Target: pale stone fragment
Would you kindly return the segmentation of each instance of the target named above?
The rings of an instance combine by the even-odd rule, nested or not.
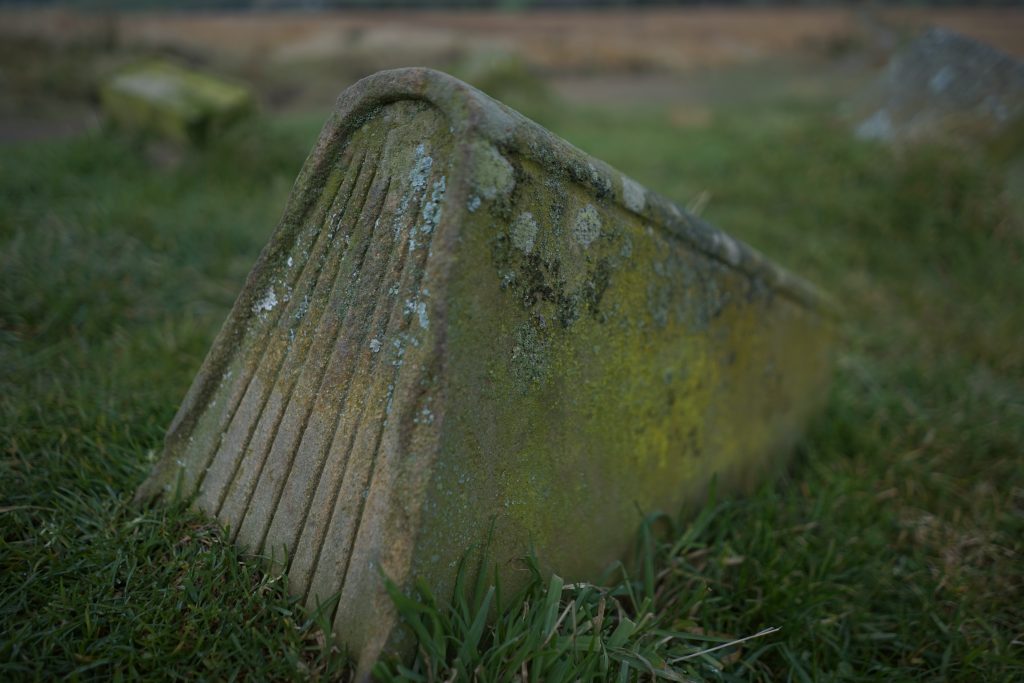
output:
[[[248,88],[164,61],[149,61],[120,71],[101,86],[100,95],[103,109],[107,118],[124,127],[173,138],[183,142],[202,142],[251,111],[254,101]]]
[[[847,105],[847,114],[855,120],[855,134],[860,138],[899,142],[938,137],[945,138],[952,134],[975,136],[1003,130],[1024,116],[1024,62],[976,40],[943,28],[931,28],[894,55],[878,79],[865,91]]]

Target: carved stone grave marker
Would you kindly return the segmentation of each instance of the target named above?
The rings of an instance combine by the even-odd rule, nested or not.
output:
[[[333,628],[360,658],[363,671],[400,635],[380,572],[402,585],[419,576],[443,596],[451,589],[459,559],[495,525],[492,552],[502,568],[534,549],[543,566],[572,579],[590,579],[627,551],[644,512],[677,510],[699,499],[713,474],[732,490],[750,485],[789,451],[828,383],[830,318],[816,290],[736,241],[460,81],[430,70],[380,72],[344,92],[296,183],[281,223],[261,255],[168,432],[165,454],[138,494],[194,497],[194,506],[224,523],[235,543],[268,557],[287,573],[290,589],[312,604],[339,595]]]

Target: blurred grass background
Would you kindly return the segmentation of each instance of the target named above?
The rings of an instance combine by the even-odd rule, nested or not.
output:
[[[573,143],[704,216],[834,294],[846,307],[834,389],[784,477],[744,499],[714,500],[697,519],[679,520],[675,531],[640,545],[646,575],[613,584],[607,599],[623,607],[615,622],[646,612],[659,628],[723,641],[779,626],[781,631],[686,664],[688,677],[731,680],[1011,680],[1024,677],[1024,233],[1013,177],[1024,151],[1020,128],[983,143],[938,142],[900,149],[855,140],[836,112],[841,100],[876,71],[881,47],[856,31],[848,42],[834,38],[724,62],[710,59],[683,70],[627,60],[617,68],[557,70],[505,52],[440,51],[429,58],[518,108]],[[346,676],[344,656],[329,646],[316,618],[291,602],[281,582],[221,542],[217,528],[181,508],[131,509],[130,497],[160,449],[163,433],[279,214],[334,95],[361,72],[391,63],[366,46],[364,62],[346,61],[333,52],[281,65],[183,48],[99,38],[57,43],[41,34],[0,41],[5,96],[0,104],[0,488],[0,676],[6,679],[199,678],[307,679]],[[148,54],[170,55],[250,83],[261,97],[263,112],[202,148],[169,146],[104,127],[95,116],[94,83],[111,66]],[[514,656],[501,648],[512,631],[496,627],[477,635],[478,678],[509,678],[558,658],[556,637]],[[460,629],[453,619],[409,672],[388,664],[390,675],[412,679],[458,671]],[[528,605],[548,600],[547,583],[537,583],[506,614],[533,614]],[[638,634],[626,644],[627,655],[647,647]],[[585,602],[590,599],[566,592],[558,606]]]

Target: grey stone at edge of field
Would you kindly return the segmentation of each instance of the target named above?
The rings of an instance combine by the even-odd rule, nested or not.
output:
[[[337,596],[332,628],[358,658],[362,678],[383,651],[409,653],[411,638],[400,626],[380,573],[406,588],[420,578],[443,600],[450,595],[460,559],[494,532],[490,551],[509,591],[524,580],[513,564],[533,549],[545,569],[573,580],[589,580],[630,551],[643,511],[679,511],[699,503],[712,476],[723,490],[746,490],[780,464],[824,396],[830,372],[833,308],[817,290],[747,247],[464,83],[433,70],[407,69],[378,73],[345,90],[298,178],[284,216],[254,269],[169,429],[164,454],[137,497],[182,497],[225,525],[233,542],[265,557],[309,607]]]
[[[151,60],[126,67],[109,78],[100,86],[100,98],[103,111],[108,120],[126,129],[170,139],[178,142],[198,144],[221,132],[254,110],[254,99],[247,87],[225,81],[210,74],[188,69],[169,61]]]
[[[952,133],[975,134],[997,132],[1024,115],[1024,63],[985,44],[946,29],[934,28],[928,30],[892,57],[881,76],[863,94],[848,105],[848,112],[855,121],[855,133],[859,138],[892,141],[912,140]]]

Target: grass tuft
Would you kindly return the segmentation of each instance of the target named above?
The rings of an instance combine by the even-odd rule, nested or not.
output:
[[[411,666],[395,658],[380,662],[373,673],[381,681],[515,680],[524,681],[590,681],[648,679],[683,681],[719,677],[727,662],[738,658],[743,644],[779,631],[770,627],[742,638],[707,633],[696,627],[681,631],[672,625],[690,626],[676,621],[671,594],[662,592],[663,574],[677,556],[693,550],[692,533],[671,544],[653,541],[652,518],[641,527],[638,556],[632,564],[642,568],[641,576],[633,578],[623,563],[616,563],[601,584],[581,583],[566,584],[557,574],[545,580],[536,557],[525,558],[522,569],[530,576],[523,588],[502,600],[501,582],[497,570],[489,577],[486,547],[475,578],[470,582],[465,559],[460,565],[454,589],[454,600],[439,602],[425,585],[417,585],[412,597],[384,578],[402,622],[417,642]],[[695,524],[702,524],[710,513],[706,511]]]

